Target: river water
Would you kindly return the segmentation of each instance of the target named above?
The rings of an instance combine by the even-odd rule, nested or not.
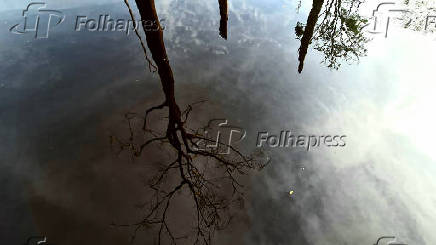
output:
[[[403,29],[390,30],[389,37],[373,36],[368,45],[368,55],[355,64],[343,64],[339,70],[330,70],[321,63],[323,55],[310,48],[302,74],[297,73],[299,40],[295,39],[294,28],[296,21],[305,21],[312,2],[302,2],[302,8],[297,12],[297,3],[281,0],[229,0],[228,40],[219,37],[219,10],[217,1],[156,1],[158,15],[165,27],[164,40],[176,83],[176,98],[181,107],[202,99],[209,101],[193,113],[196,120],[226,118],[231,124],[246,129],[247,137],[241,144],[244,149],[255,150],[259,131],[279,136],[281,131],[288,130],[299,135],[345,135],[346,146],[340,147],[319,146],[308,150],[304,147],[266,147],[272,160],[264,170],[251,176],[245,218],[235,222],[232,229],[218,232],[217,244],[373,244],[381,235],[392,235],[407,244],[435,244],[436,204],[436,155],[433,148],[436,131],[434,68],[436,64],[436,40],[434,36]],[[118,132],[125,112],[140,110],[163,101],[159,77],[148,70],[138,39],[133,33],[74,30],[77,15],[97,19],[102,15],[128,19],[128,11],[121,1],[116,3],[68,8],[67,4],[60,8],[66,17],[64,23],[51,29],[47,39],[34,39],[33,34],[16,35],[9,32],[9,28],[20,21],[21,10],[5,10],[0,18],[0,160],[1,205],[0,239],[11,244],[23,243],[31,235],[43,235],[56,244],[126,244],[130,232],[115,230],[109,224],[131,221],[138,215],[133,206],[143,198],[141,176],[147,175],[149,168],[140,164],[120,161],[111,152],[107,136]],[[369,3],[361,9],[369,16],[375,4]],[[152,245],[152,238],[143,236],[143,243]],[[151,154],[146,160],[156,161]]]

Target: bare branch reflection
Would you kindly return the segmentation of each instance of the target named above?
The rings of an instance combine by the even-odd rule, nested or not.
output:
[[[142,220],[134,224],[122,225],[113,225],[120,227],[131,226],[135,227],[132,239],[136,237],[138,230],[142,228],[153,228],[157,234],[156,244],[168,243],[175,244],[181,239],[188,240],[190,244],[211,244],[216,230],[225,228],[231,220],[230,208],[235,205],[242,207],[244,193],[243,186],[239,179],[241,175],[246,175],[250,170],[263,168],[267,164],[260,160],[264,156],[261,151],[247,156],[229,143],[224,143],[204,133],[202,129],[191,129],[187,126],[189,117],[195,105],[205,101],[200,101],[190,105],[182,111],[176,102],[175,95],[175,81],[166,50],[163,37],[163,31],[161,27],[153,0],[135,0],[142,20],[147,20],[147,25],[142,21],[147,44],[157,68],[165,99],[162,103],[147,109],[143,117],[135,113],[129,113],[125,115],[128,122],[129,133],[127,138],[111,137],[112,144],[119,147],[118,153],[126,151],[131,153],[132,157],[140,157],[151,144],[161,144],[160,149],[168,149],[172,152],[168,156],[173,159],[166,163],[162,163],[157,175],[148,181],[148,186],[153,193],[152,197],[145,206],[146,213]],[[179,229],[175,229],[168,210],[175,207],[174,203],[177,195],[182,193],[188,194],[193,208],[192,220],[187,220],[186,224],[195,224],[183,232]],[[152,112],[168,109],[166,129],[164,133],[149,127],[148,121]],[[199,142],[218,144],[219,148],[210,150],[200,149]],[[227,1],[220,1],[221,13],[225,13],[225,23],[227,18]],[[230,149],[229,154],[222,154],[218,151],[224,147]],[[138,122],[142,122],[141,128],[137,128]],[[222,33],[224,39],[227,33]],[[124,0],[129,8],[128,1]]]

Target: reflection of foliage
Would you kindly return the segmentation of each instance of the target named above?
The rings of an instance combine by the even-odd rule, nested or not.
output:
[[[341,66],[340,59],[350,62],[359,60],[359,57],[365,56],[367,52],[365,46],[369,39],[364,34],[362,30],[366,25],[368,20],[360,16],[358,12],[361,2],[360,0],[350,0],[346,1],[340,0],[314,0],[313,6],[308,18],[307,23],[312,23],[312,30],[306,31],[302,23],[298,22],[295,28],[296,37],[302,40],[302,44],[300,48],[300,62],[299,71],[301,71],[304,62],[305,54],[307,51],[307,47],[310,43],[314,43],[314,48],[319,51],[324,53],[324,62],[330,69],[337,69]],[[309,35],[307,38],[301,38],[305,35]],[[314,27],[314,21],[316,24]]]
[[[297,22],[296,26],[295,27],[295,34],[297,38],[297,39],[301,39],[302,35],[303,37],[304,31],[304,27],[302,23],[301,22]]]
[[[334,69],[338,69],[341,64],[338,59],[342,59],[348,62],[353,61],[358,61],[360,57],[365,56],[367,52],[365,45],[369,39],[364,36],[362,30],[368,21],[357,13],[360,2],[353,1],[344,3],[339,0],[331,0],[326,3],[327,8],[324,12],[324,17],[321,23],[318,25],[313,38],[315,49],[324,53],[325,57],[323,62],[330,68]],[[346,5],[349,4],[348,9],[341,5]],[[357,6],[353,8],[354,4]]]

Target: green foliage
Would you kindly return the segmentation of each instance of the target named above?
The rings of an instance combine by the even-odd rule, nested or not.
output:
[[[295,27],[295,34],[297,38],[297,39],[301,39],[302,35],[303,37],[304,31],[304,27],[302,23],[301,22],[297,22],[296,26]]]
[[[361,30],[360,31],[361,24],[365,24],[369,21],[368,20],[363,18],[356,14],[354,15],[349,16],[345,15],[341,15],[341,21],[345,23],[345,27],[349,30],[353,32],[354,35],[358,35]]]
[[[323,62],[331,69],[338,69],[341,65],[341,61],[345,61],[348,63],[359,61],[359,58],[367,54],[366,44],[369,40],[364,34],[362,30],[369,21],[358,14],[358,10],[359,4],[355,4],[357,0],[351,0],[351,2],[343,2],[339,0],[330,0],[325,3],[322,21],[317,24],[316,30],[312,40],[315,49],[325,54]]]

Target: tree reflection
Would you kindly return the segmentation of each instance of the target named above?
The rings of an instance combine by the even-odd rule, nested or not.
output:
[[[221,38],[222,37],[225,39],[227,39],[227,30],[228,12],[228,7],[227,0],[218,0],[219,4],[220,14],[220,25],[219,30]]]
[[[258,161],[262,155],[254,155],[246,156],[229,143],[224,143],[219,139],[210,137],[200,129],[194,130],[188,128],[188,118],[193,109],[192,104],[182,111],[175,100],[175,81],[166,50],[163,38],[163,33],[155,7],[154,0],[135,0],[139,11],[142,21],[148,47],[155,65],[147,58],[147,51],[138,33],[145,56],[150,68],[154,67],[158,72],[165,99],[161,104],[147,109],[144,117],[133,113],[126,114],[129,128],[129,135],[127,139],[112,137],[112,143],[120,147],[120,152],[127,151],[132,153],[134,157],[140,157],[146,148],[153,144],[160,143],[161,149],[170,148],[174,153],[169,156],[174,159],[166,163],[162,163],[162,167],[154,178],[149,181],[148,186],[153,192],[153,196],[148,203],[145,217],[140,222],[130,225],[117,225],[120,226],[135,226],[134,239],[138,230],[142,228],[155,227],[157,234],[157,244],[166,243],[174,244],[180,239],[192,239],[190,244],[211,244],[215,229],[223,229],[230,221],[230,207],[234,204],[241,204],[244,193],[238,177],[247,174],[249,170],[262,168],[266,165]],[[177,193],[188,193],[193,207],[193,219],[185,222],[191,224],[195,224],[192,230],[183,234],[179,230],[175,230],[170,220],[168,210],[173,206]],[[147,120],[150,113],[162,109],[168,109],[166,129],[164,133],[150,129],[147,124]],[[217,148],[207,149],[200,149],[200,142],[210,145],[217,145]],[[143,120],[142,130],[134,127],[134,120]],[[128,1],[124,0],[133,20],[134,16]],[[224,154],[219,152],[224,147],[230,151]],[[225,8],[225,20],[227,15],[227,8]],[[153,22],[153,26],[148,25]]]
[[[351,0],[347,1],[341,0],[313,0],[312,7],[305,25],[299,22],[295,25],[295,33],[297,38],[301,40],[301,44],[299,50],[299,61],[298,72],[301,73],[303,69],[305,59],[309,45],[313,43],[315,49],[323,53],[324,57],[323,63],[332,69],[339,69],[342,60],[349,62],[358,61],[359,57],[366,56],[367,50],[365,46],[369,39],[364,36],[363,29],[369,21],[358,14],[359,8],[362,2],[358,0]]]

